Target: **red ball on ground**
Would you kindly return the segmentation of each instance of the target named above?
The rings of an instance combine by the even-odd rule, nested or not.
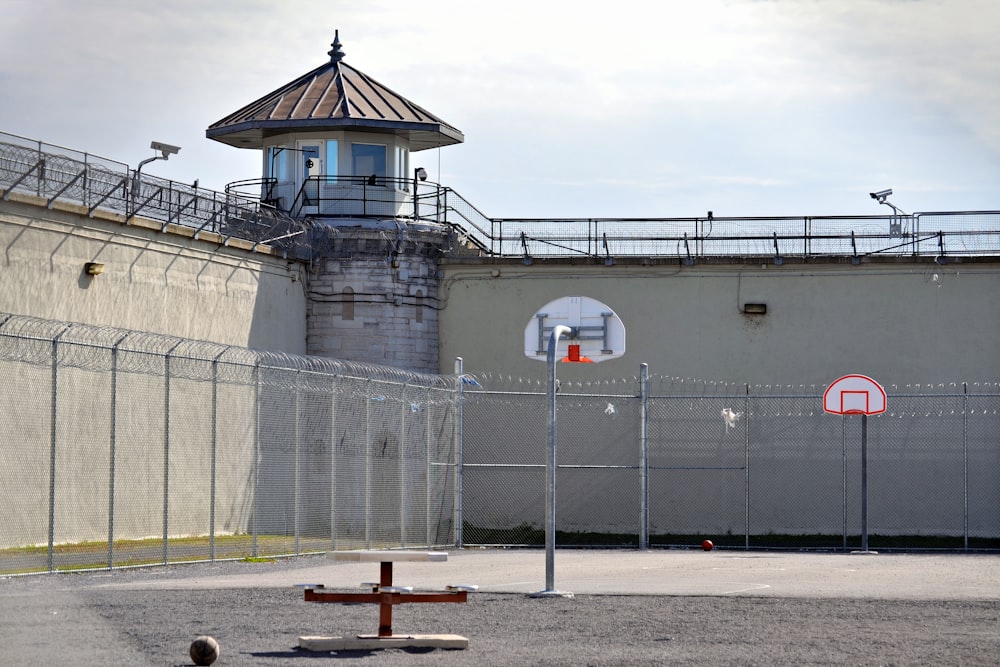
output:
[[[707,539],[702,542],[702,549],[705,551],[709,551],[713,549],[714,545],[712,541]]]

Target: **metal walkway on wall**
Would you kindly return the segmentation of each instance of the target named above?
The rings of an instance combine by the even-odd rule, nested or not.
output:
[[[293,218],[252,198],[230,193],[221,193],[140,173],[127,165],[88,154],[0,132],[0,186],[5,202],[16,191],[45,199],[50,209],[57,200],[83,205],[91,217],[100,209],[123,215],[127,225],[137,216],[163,222],[163,232],[172,224],[195,229],[195,239],[203,232],[219,234],[225,243],[234,238],[280,249],[286,257],[305,259],[310,257],[309,220]]]
[[[490,218],[452,189],[431,182],[377,183],[376,187],[344,188],[343,201],[312,202],[328,213],[303,217],[294,203],[284,210],[268,201],[266,179],[234,183],[225,194],[142,174],[126,164],[0,132],[0,187],[6,200],[14,190],[45,198],[49,208],[59,199],[84,205],[91,215],[99,208],[123,214],[127,223],[135,215],[195,229],[195,235],[205,231],[280,248],[289,258],[309,258],[313,220],[338,217],[391,219],[395,214],[385,207],[400,188],[414,187],[415,202],[402,221],[426,222],[450,227],[463,246],[487,257],[522,259],[527,265],[537,258],[586,258],[609,265],[629,258],[692,263],[754,259],[780,265],[787,259],[838,258],[857,264],[874,259],[925,257],[944,263],[961,258],[1000,257],[1000,211],[930,212],[864,216],[733,217],[659,218]],[[321,183],[309,181],[302,188],[322,192]]]

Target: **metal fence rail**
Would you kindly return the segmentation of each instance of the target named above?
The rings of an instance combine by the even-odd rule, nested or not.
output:
[[[268,353],[143,333],[0,315],[0,574],[298,554],[342,548],[437,546],[455,543],[454,498],[454,379],[416,374],[385,367]]]
[[[786,258],[843,257],[860,261],[869,257],[922,256],[947,261],[947,257],[1000,255],[1000,212],[958,212],[954,213],[918,213],[906,216],[703,218],[669,219],[508,219],[492,221],[492,232],[487,244],[496,255],[530,258],[555,257],[590,257],[607,261],[636,256],[674,259],[691,263],[701,258],[764,258],[780,263]]]
[[[640,379],[574,387],[562,384],[558,398],[557,544],[565,545],[675,546],[697,544],[707,537],[722,545],[746,548],[856,548],[860,542],[860,418],[832,416],[822,410],[823,387],[761,387],[654,378],[647,392],[647,409],[642,411]],[[886,386],[890,408],[885,414],[869,419],[870,526],[872,548],[1000,550],[1000,398],[1000,384],[985,383],[912,387]],[[543,391],[502,378],[476,376],[476,385],[463,396],[463,539],[465,544],[542,544],[545,459],[548,412]],[[727,426],[720,413],[726,408],[743,414],[734,428]]]
[[[260,199],[233,193],[221,193],[141,173],[122,163],[6,133],[0,133],[0,185],[5,201],[13,191],[45,198],[50,208],[57,200],[83,205],[91,216],[100,208],[124,215],[126,222],[138,215],[162,222],[164,231],[171,224],[194,228],[196,237],[204,231],[220,234],[225,239],[236,238],[281,248],[288,257],[309,258],[309,227],[305,220],[297,220],[261,203]]]
[[[950,257],[1000,255],[1000,211],[922,212],[906,215],[766,217],[641,218],[489,218],[451,188],[439,188],[435,201],[445,209],[441,212],[429,205],[425,213],[465,234],[489,255],[522,258],[528,263],[534,258],[587,257],[607,262],[629,257],[667,258],[690,263],[707,258],[763,258],[780,263],[786,258],[840,257],[859,262],[871,257],[916,256],[933,257],[944,263]]]
[[[274,179],[256,179],[234,182],[225,194],[143,174],[122,163],[0,132],[0,186],[6,200],[14,190],[45,198],[50,207],[57,199],[83,204],[91,215],[99,208],[119,212],[128,220],[137,215],[194,229],[279,247],[290,257],[310,258],[313,219],[384,218],[446,225],[478,252],[499,257],[519,257],[530,263],[533,258],[587,257],[608,262],[629,257],[653,257],[690,263],[709,258],[762,258],[779,264],[789,258],[842,257],[859,263],[867,258],[903,256],[930,257],[944,263],[951,257],[1000,256],[1000,211],[927,212],[908,215],[765,217],[518,219],[489,218],[451,188],[418,180],[345,176],[312,177],[303,183],[296,198],[273,198]]]

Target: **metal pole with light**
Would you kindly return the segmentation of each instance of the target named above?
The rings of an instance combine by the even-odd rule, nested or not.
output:
[[[428,177],[426,169],[422,167],[418,167],[414,170],[413,185],[413,198],[414,214],[413,216],[415,220],[419,218],[418,207],[417,189],[418,181],[426,181]]]
[[[902,222],[904,217],[909,217],[906,213],[893,204],[887,198],[893,194],[893,189],[886,189],[884,190],[870,193],[870,197],[875,200],[880,204],[890,207],[894,213],[891,219],[889,232],[890,236],[897,237],[901,237],[903,234]]]
[[[565,593],[555,590],[554,581],[554,559],[556,528],[555,511],[556,496],[557,436],[556,367],[556,351],[559,338],[564,335],[572,336],[573,328],[563,325],[553,326],[549,339],[547,350],[548,382],[548,400],[550,415],[548,439],[548,452],[546,466],[545,530],[546,556],[546,575],[545,590],[533,593],[531,597],[572,597],[572,593]]]
[[[168,160],[170,155],[177,154],[181,149],[180,147],[167,144],[161,142],[153,141],[149,146],[154,150],[160,151],[161,154],[144,160],[139,163],[134,174],[131,191],[130,206],[126,213],[126,220],[130,220],[135,211],[135,201],[139,194],[140,186],[141,170],[143,166],[156,160]]]

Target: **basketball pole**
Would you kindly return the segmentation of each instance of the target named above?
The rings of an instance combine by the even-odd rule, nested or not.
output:
[[[547,389],[550,415],[548,437],[548,449],[546,465],[545,530],[546,563],[545,590],[531,594],[531,597],[572,597],[572,594],[556,591],[554,583],[554,560],[556,525],[555,513],[556,493],[557,436],[556,369],[556,351],[559,337],[572,334],[572,329],[564,325],[557,325],[552,329],[548,343],[547,351],[548,385]]]
[[[861,526],[862,536],[862,552],[865,553],[869,552],[868,539],[868,481],[867,428],[867,414],[862,414],[861,421],[861,442],[862,472],[861,476],[862,496],[861,502],[862,508]]]
[[[869,550],[868,519],[868,475],[867,420],[868,414],[863,412],[861,414],[861,550],[852,552],[855,554],[876,554],[879,552]]]

